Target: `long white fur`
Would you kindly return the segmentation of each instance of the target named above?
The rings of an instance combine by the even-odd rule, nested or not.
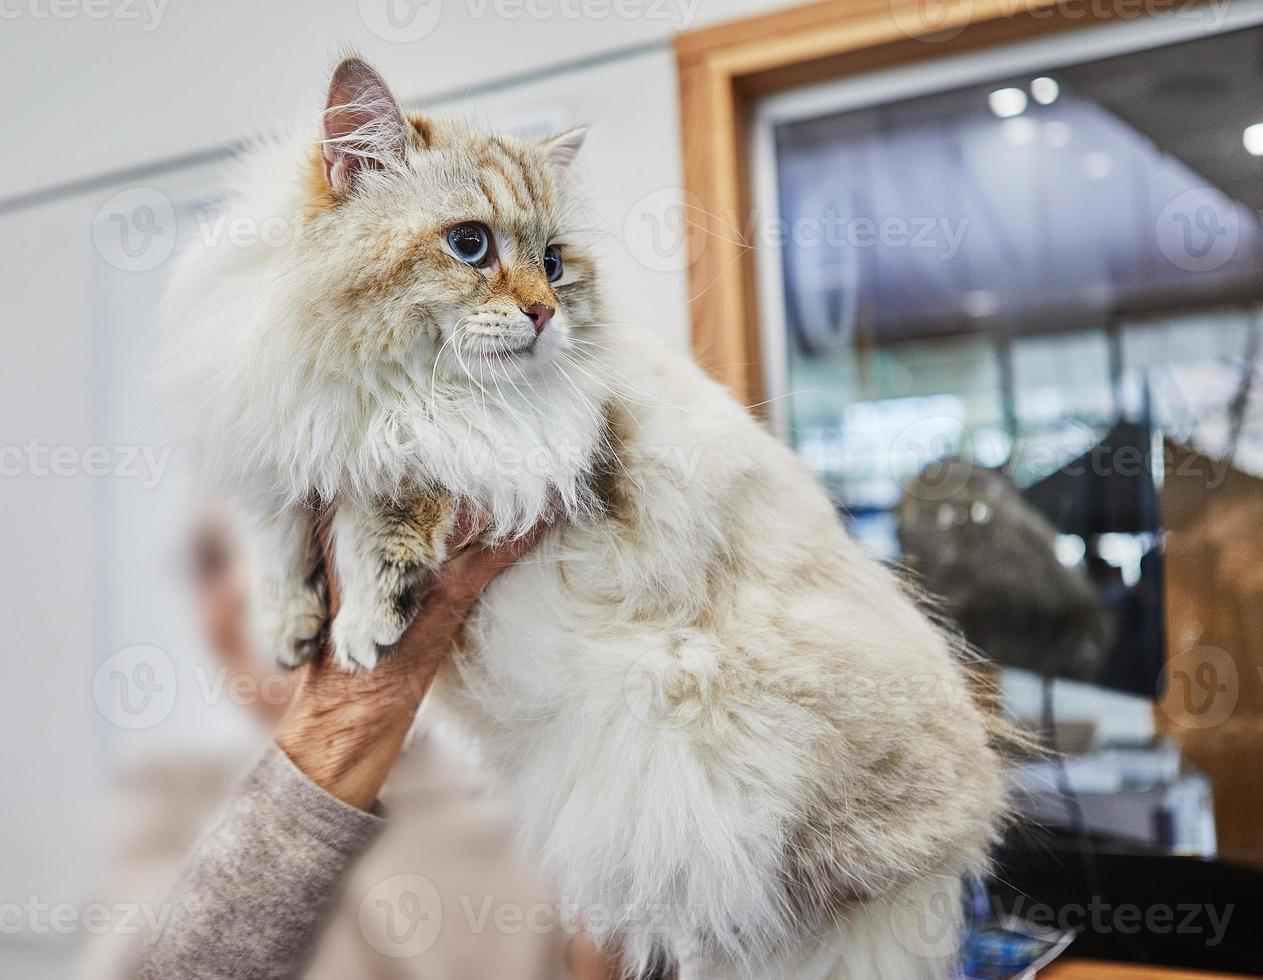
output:
[[[315,494],[329,501],[389,496],[405,479],[432,483],[482,507],[494,534],[511,535],[558,511],[566,517],[524,563],[494,582],[467,628],[468,641],[441,693],[477,731],[526,853],[562,897],[611,927],[637,976],[662,952],[681,964],[683,980],[938,977],[949,967],[950,944],[926,951],[910,925],[957,895],[959,877],[980,871],[1003,803],[998,763],[950,646],[886,573],[846,537],[826,496],[800,462],[686,359],[629,327],[558,321],[529,371],[461,362],[450,336],[408,320],[417,295],[384,304],[364,326],[398,339],[371,353],[344,340],[359,328],[313,335],[308,301],[357,260],[349,246],[297,261],[295,244],[241,247],[201,242],[185,254],[168,294],[178,381],[190,405],[208,470],[229,488],[280,513]],[[228,207],[236,217],[292,219],[298,237],[312,126],[249,153],[232,176]],[[389,234],[408,232],[398,201],[427,196],[425,164],[414,159],[393,170],[367,173],[358,207]],[[620,514],[602,518],[590,485],[610,403],[622,419],[616,443]],[[814,862],[817,874],[790,881],[795,862]]]

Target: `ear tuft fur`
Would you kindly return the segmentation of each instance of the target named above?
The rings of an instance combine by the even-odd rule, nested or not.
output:
[[[551,162],[561,167],[566,167],[572,162],[585,140],[589,127],[584,125],[570,129],[563,133],[545,139],[542,143],[548,158]]]
[[[362,59],[352,55],[341,61],[334,70],[330,83],[323,119],[322,153],[326,178],[337,196],[346,196],[353,192],[358,181],[366,171],[387,169],[402,159],[407,143],[408,128],[395,98],[380,75]]]

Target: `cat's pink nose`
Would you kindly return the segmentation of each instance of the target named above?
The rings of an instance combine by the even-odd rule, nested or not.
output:
[[[536,336],[540,335],[547,324],[554,314],[554,308],[543,304],[537,303],[532,305],[522,311],[531,319]]]

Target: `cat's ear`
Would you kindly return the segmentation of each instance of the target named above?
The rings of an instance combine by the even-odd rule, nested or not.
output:
[[[326,178],[336,194],[344,197],[354,190],[358,179],[367,171],[386,169],[403,158],[407,145],[408,127],[393,95],[382,78],[372,67],[357,57],[348,57],[338,64],[331,78],[323,119],[322,151]]]
[[[572,162],[582,145],[588,132],[588,126],[583,125],[546,139],[541,144],[549,160],[558,166],[565,167]]]

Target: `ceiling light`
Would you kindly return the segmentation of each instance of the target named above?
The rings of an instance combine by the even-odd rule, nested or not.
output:
[[[991,110],[997,117],[1004,119],[1019,115],[1027,108],[1028,102],[1026,94],[1023,90],[1011,87],[995,90],[988,97],[988,103]]]
[[[1031,96],[1041,105],[1050,105],[1058,98],[1060,90],[1059,84],[1053,78],[1043,76],[1033,79],[1030,85]]]
[[[1263,156],[1263,123],[1256,123],[1245,128],[1243,132],[1243,143],[1246,150],[1252,155],[1259,156]]]

